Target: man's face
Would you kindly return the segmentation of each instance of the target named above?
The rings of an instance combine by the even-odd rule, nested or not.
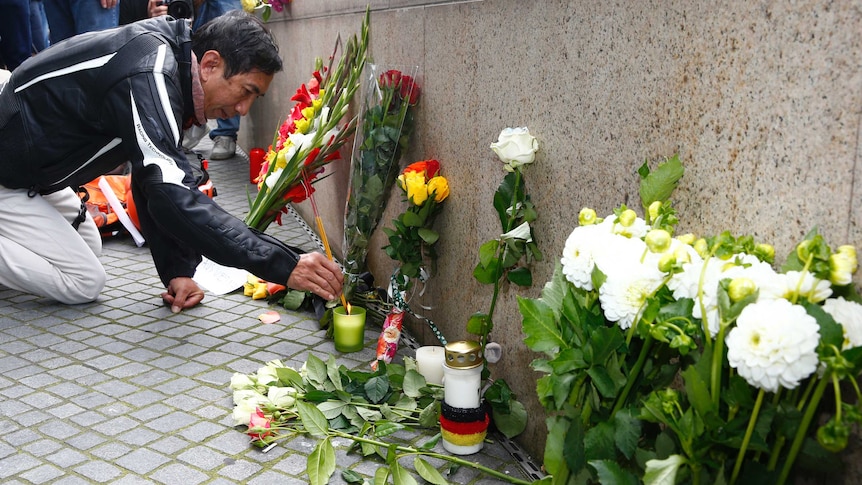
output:
[[[273,75],[255,71],[235,75],[225,79],[224,74],[225,69],[224,60],[214,51],[208,51],[204,55],[200,64],[201,70],[200,77],[204,93],[204,111],[207,119],[229,118],[237,114],[246,115],[255,99],[264,95],[273,79]]]

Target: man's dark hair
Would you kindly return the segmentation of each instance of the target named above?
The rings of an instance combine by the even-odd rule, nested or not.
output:
[[[278,54],[278,48],[270,32],[258,18],[241,10],[232,10],[200,26],[192,35],[192,50],[200,60],[206,51],[213,50],[219,52],[225,63],[225,78],[257,70],[271,75],[282,70],[282,61]]]

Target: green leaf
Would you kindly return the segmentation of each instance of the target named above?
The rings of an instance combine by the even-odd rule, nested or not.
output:
[[[674,454],[663,460],[652,459],[646,462],[646,469],[643,477],[644,485],[674,485],[676,481],[676,476],[680,466],[686,463],[686,459],[682,456]]]
[[[615,456],[614,426],[610,422],[604,421],[587,430],[584,436],[585,453],[587,460],[613,460]]]
[[[561,421],[566,427],[561,431],[565,433],[562,452],[565,464],[572,473],[577,474],[586,468],[586,454],[585,431],[581,420],[577,418],[571,421],[565,420]]]
[[[339,366],[334,356],[330,354],[329,358],[327,360],[327,374],[329,379],[333,384],[336,390],[343,390],[343,386]]]
[[[511,270],[507,273],[507,278],[510,282],[522,287],[529,287],[533,284],[531,271],[525,267],[519,267]]]
[[[310,382],[317,385],[324,385],[328,379],[327,368],[325,363],[319,358],[313,354],[309,354],[306,363],[307,377]]]
[[[388,482],[388,478],[390,474],[390,471],[388,467],[379,467],[375,472],[374,481],[374,485],[386,485]]]
[[[305,394],[305,400],[311,402],[322,402],[337,397],[332,393],[327,391],[311,390]]]
[[[402,390],[405,395],[414,398],[418,398],[422,396],[421,389],[427,385],[425,378],[417,371],[412,369],[406,372],[402,386]]]
[[[362,484],[365,480],[363,476],[356,472],[352,470],[348,470],[344,469],[346,470],[342,470],[341,475],[345,482],[352,484]]]
[[[417,455],[414,459],[414,467],[419,475],[428,482],[437,485],[448,485],[448,483],[440,473],[426,461]]]
[[[421,227],[424,222],[421,217],[417,214],[410,211],[405,211],[401,216],[401,222],[407,227]]]
[[[411,474],[410,471],[400,465],[397,461],[393,460],[391,464],[391,468],[394,485],[418,485],[418,484]]]
[[[419,447],[419,449],[428,451],[434,448],[441,438],[441,433],[437,432],[439,433],[436,434],[428,440],[422,443]]]
[[[466,331],[471,334],[480,336],[487,335],[492,329],[490,320],[487,314],[479,312],[472,314],[466,325]]]
[[[371,402],[377,404],[384,400],[390,388],[388,376],[376,376],[369,379],[366,383],[364,387],[366,395]]]
[[[709,390],[705,381],[697,371],[694,366],[690,366],[681,373],[685,383],[686,396],[691,404],[698,414],[704,418],[710,414],[717,412],[713,404]]]
[[[310,481],[309,483],[313,485],[326,485],[334,472],[336,467],[336,461],[334,448],[331,443],[329,437],[327,437],[319,442],[307,459],[307,471]]]
[[[313,404],[297,399],[296,403],[299,416],[305,430],[315,438],[322,438],[327,436],[329,425],[328,421],[324,414]]]
[[[614,380],[610,375],[607,369],[604,366],[596,365],[587,370],[587,373],[590,377],[594,386],[604,398],[614,398],[619,390]]]
[[[425,227],[421,227],[417,230],[420,237],[426,244],[431,245],[435,244],[439,238],[439,234],[435,231],[431,229]]]
[[[509,403],[510,413],[504,413],[492,408],[492,414],[494,423],[498,430],[508,438],[512,438],[523,432],[526,427],[527,421],[527,413],[523,404],[515,399]]]
[[[343,411],[349,404],[342,401],[326,401],[321,403],[320,402],[317,406],[326,419],[334,419],[341,415]]]
[[[488,267],[492,265],[492,263],[496,262],[499,245],[499,240],[493,239],[482,244],[479,249],[480,265],[484,267]]]
[[[427,428],[432,428],[437,426],[439,422],[440,408],[440,401],[434,400],[421,411],[419,418],[420,426]]]
[[[562,271],[562,266],[560,262],[556,262],[554,272],[551,279],[544,285],[541,295],[542,299],[558,316],[563,306],[563,301],[569,290],[569,284]]]
[[[292,387],[303,390],[305,387],[301,375],[295,370],[291,368],[281,367],[277,367],[276,372],[280,384],[284,387]]]
[[[684,169],[679,159],[679,155],[675,155],[664,162],[659,164],[657,168],[645,176],[642,176],[640,184],[640,196],[643,207],[648,207],[652,202],[657,201],[664,202],[668,200],[673,191],[676,187],[679,180],[684,175]]]
[[[639,481],[637,477],[629,471],[624,469],[614,461],[608,460],[593,460],[588,463],[595,469],[599,478],[599,482],[603,485],[638,485]]]
[[[566,418],[562,416],[551,416],[546,418],[546,423],[548,431],[545,447],[543,464],[547,473],[553,475],[557,475],[561,470],[565,468],[563,453],[566,448],[565,444],[567,432],[569,429],[570,421]],[[575,458],[583,458],[582,448],[580,453],[576,453]]]
[[[384,437],[401,430],[406,429],[406,426],[400,423],[396,423],[386,421],[382,422],[378,422],[375,426],[374,431],[374,437],[379,438]]]
[[[522,323],[523,332],[526,336],[523,342],[532,350],[538,352],[545,352],[551,355],[561,348],[565,348],[566,344],[563,338],[553,311],[545,302],[539,299],[529,299],[518,296],[518,303],[520,312],[523,318]]]
[[[619,450],[626,458],[631,459],[637,449],[638,441],[641,434],[641,423],[636,417],[632,416],[630,410],[621,410],[614,415],[614,438],[615,444]]]

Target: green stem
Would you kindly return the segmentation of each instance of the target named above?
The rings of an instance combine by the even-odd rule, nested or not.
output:
[[[458,465],[471,467],[493,477],[518,485],[529,485],[534,482],[522,480],[482,465],[476,462],[472,462],[455,456],[439,453],[421,450],[416,448],[404,446],[396,446],[396,451],[403,452],[402,456],[411,455],[422,455],[447,461]],[[329,435],[350,439],[357,442],[369,444],[386,448],[390,447],[390,444],[385,442],[357,436],[339,431],[331,430]]]
[[[787,457],[786,458],[780,475],[777,481],[777,485],[783,485],[786,481],[794,464],[796,458],[802,446],[803,442],[820,401],[825,391],[826,385],[830,382],[829,379],[821,378],[810,401],[807,405],[802,421],[797,429],[796,433]]]
[[[723,358],[723,343],[727,326],[720,322],[720,329],[715,341],[715,345],[713,349],[710,377],[711,395],[715,409],[719,409],[720,399],[721,374]]]
[[[730,481],[730,485],[735,483],[742,465],[744,456],[752,435],[763,400],[765,393],[764,389],[760,389],[758,393],[754,407],[752,411],[743,441],[739,450]]]
[[[624,404],[631,389],[638,378],[649,353],[653,340],[652,336],[648,335],[644,340],[643,346],[636,362],[629,374],[624,388],[618,398],[611,413],[611,417],[615,415],[615,413],[621,409]]]
[[[506,249],[505,244],[500,244],[497,249],[497,259],[496,270],[493,293],[487,317],[488,320],[486,328],[484,328],[480,344],[484,355],[486,345],[488,341],[488,337],[489,331],[487,327],[493,322],[493,316],[498,298],[502,276],[504,272],[502,267],[502,263]],[[518,199],[519,190],[521,178],[521,173],[519,169],[515,169],[515,183],[510,204],[511,212],[507,220],[503,233],[507,233],[511,230],[516,218],[517,211],[515,206]]]

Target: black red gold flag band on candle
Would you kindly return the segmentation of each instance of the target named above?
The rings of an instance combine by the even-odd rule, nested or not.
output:
[[[441,401],[441,416],[442,416],[451,421],[463,423],[482,421],[488,416],[487,410],[485,406],[481,406],[477,408],[459,408],[451,406],[444,401]]]
[[[441,415],[439,419],[441,427],[441,429],[460,435],[468,435],[482,432],[486,432],[490,423],[490,419],[486,412],[484,420],[469,422],[459,422],[450,420]]]

